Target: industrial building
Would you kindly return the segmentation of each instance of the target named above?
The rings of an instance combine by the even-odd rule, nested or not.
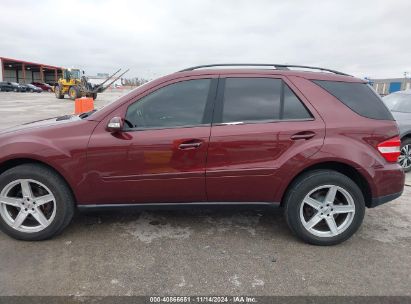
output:
[[[411,89],[411,79],[403,77],[403,78],[381,79],[369,79],[370,83],[377,92],[378,93],[383,96],[397,91]]]
[[[8,58],[4,57],[0,57],[0,81],[4,81],[22,83],[40,82],[45,83],[53,83],[57,82],[59,78],[62,74],[62,69],[63,68],[46,64],[30,62],[26,61]]]

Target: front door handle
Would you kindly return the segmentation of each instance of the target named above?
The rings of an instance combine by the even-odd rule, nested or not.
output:
[[[199,148],[202,144],[202,141],[198,140],[190,140],[192,141],[187,141],[180,144],[179,147],[180,150],[188,150],[195,149]]]
[[[307,140],[313,138],[316,134],[315,132],[309,131],[301,131],[303,132],[299,132],[291,136],[291,139],[294,140]]]

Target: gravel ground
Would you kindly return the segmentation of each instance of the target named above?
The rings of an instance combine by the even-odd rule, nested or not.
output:
[[[288,229],[279,209],[267,209],[229,207],[223,208],[141,212],[131,211],[105,213],[77,214],[69,227],[59,237],[43,242],[24,242],[16,241],[0,233],[0,295],[204,295],[406,295],[411,296],[411,175],[408,175],[404,195],[395,201],[367,211],[362,228],[349,240],[341,245],[330,247],[317,247],[304,244],[295,238]],[[73,112],[73,102],[68,100],[56,100],[52,94],[18,93],[8,93],[0,92],[0,129],[13,125],[34,120]],[[104,105],[119,96],[124,92],[110,92],[99,95],[96,106]]]

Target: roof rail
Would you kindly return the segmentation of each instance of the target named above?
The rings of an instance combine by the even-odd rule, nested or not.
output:
[[[201,65],[188,68],[182,70],[178,72],[181,72],[190,71],[203,68],[216,67],[228,67],[232,66],[236,67],[247,66],[268,67],[273,67],[278,70],[289,70],[289,68],[300,68],[317,70],[330,72],[335,74],[347,76],[352,76],[348,74],[347,74],[334,70],[318,67],[307,66],[301,65],[276,64],[256,64],[242,63],[238,64],[234,63],[235,64],[215,64]]]

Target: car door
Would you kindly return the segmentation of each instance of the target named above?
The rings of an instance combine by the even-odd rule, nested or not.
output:
[[[106,121],[102,122],[91,137],[88,152],[88,161],[89,171],[93,173],[90,182],[91,187],[95,192],[89,203],[119,204],[124,203],[154,203],[199,202],[206,200],[205,183],[205,166],[210,133],[211,117],[217,81],[210,78],[199,78],[187,80],[178,80],[159,87],[147,95],[127,104],[124,109],[125,128],[122,132],[114,134],[105,131]]]
[[[254,75],[229,75],[220,78],[216,105],[214,114],[207,161],[206,178],[208,201],[272,202],[276,187],[280,184],[282,177],[278,175],[279,170],[285,163],[289,164],[293,162],[302,161],[320,149],[324,140],[325,124],[308,102],[302,102],[303,97],[299,92],[299,97],[292,89],[292,84],[284,77],[273,75],[258,76]]]

